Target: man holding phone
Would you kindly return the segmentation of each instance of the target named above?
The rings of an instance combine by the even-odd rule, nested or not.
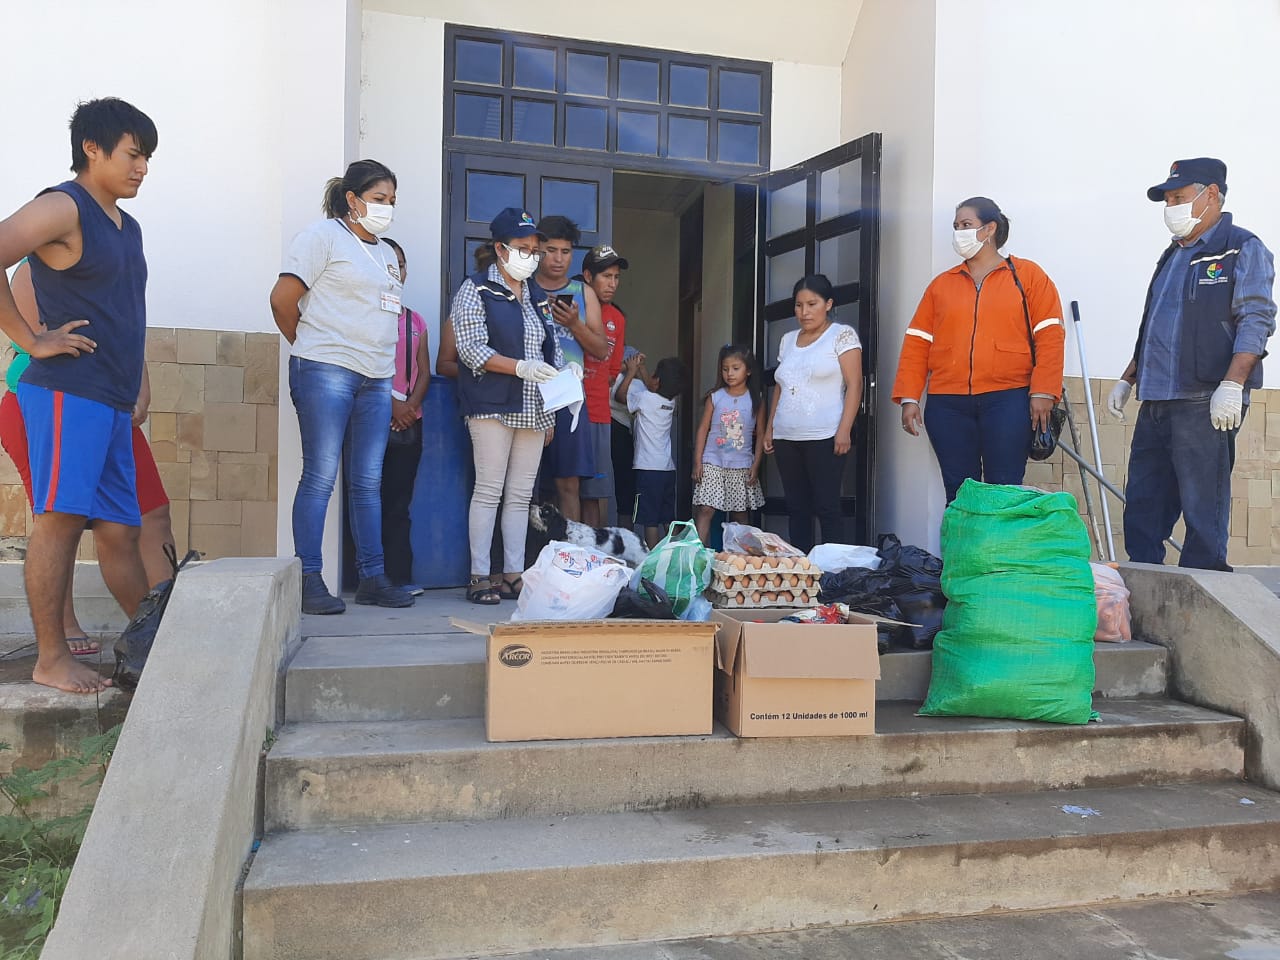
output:
[[[541,258],[534,281],[551,297],[551,308],[565,361],[576,367],[579,378],[583,376],[586,357],[601,361],[609,355],[609,345],[604,331],[599,301],[591,287],[579,281],[568,280],[574,249],[582,240],[578,225],[565,216],[553,215],[542,217],[537,226],[538,233],[543,237],[540,248]],[[586,416],[579,417],[576,429],[571,429],[572,417],[567,409],[557,411],[554,435],[543,456],[541,479],[554,481],[557,503],[565,518],[581,521],[580,485],[582,478],[593,479],[598,473],[592,433]]]

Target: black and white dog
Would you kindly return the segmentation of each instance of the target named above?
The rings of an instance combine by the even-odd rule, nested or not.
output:
[[[538,550],[552,540],[563,541],[611,555],[622,560],[632,567],[638,567],[648,552],[640,538],[632,530],[616,527],[595,528],[580,522],[565,518],[557,506],[551,503],[535,504],[530,505],[530,523],[531,533],[537,533],[538,537],[531,536],[527,552],[536,557]]]

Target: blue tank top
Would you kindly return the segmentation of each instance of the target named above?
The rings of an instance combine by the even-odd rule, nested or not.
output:
[[[583,349],[570,330],[557,323],[553,323],[566,364],[571,361],[576,362],[581,366],[585,366],[585,357]],[[573,296],[577,305],[579,314],[579,323],[586,324],[586,304],[582,281],[571,280],[559,290],[544,290],[548,295],[569,294]]]
[[[754,461],[754,428],[755,424],[752,399],[748,392],[739,397],[733,397],[724,388],[715,391],[710,398],[713,406],[711,424],[703,454],[703,462],[729,469],[749,469]]]
[[[121,210],[122,227],[116,225],[92,196],[77,182],[68,181],[41,193],[56,191],[68,194],[77,204],[82,238],[81,260],[65,270],[53,270],[35,256],[30,257],[31,274],[41,320],[51,331],[75,319],[88,319],[91,323],[78,329],[98,344],[95,353],[44,359],[32,359],[21,380],[25,383],[71,394],[129,412],[134,408],[140,387],[144,358],[146,330],[145,292],[147,273],[140,228],[133,218]]]

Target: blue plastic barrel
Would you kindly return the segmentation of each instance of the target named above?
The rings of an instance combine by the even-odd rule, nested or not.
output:
[[[458,405],[456,382],[450,378],[433,376],[423,407],[423,450],[410,512],[414,581],[426,588],[456,587],[467,585],[470,571],[468,523],[468,513],[473,481],[473,466],[470,442]]]

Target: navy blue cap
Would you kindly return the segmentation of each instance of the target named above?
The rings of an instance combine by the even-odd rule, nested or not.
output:
[[[508,207],[499,212],[490,225],[492,240],[503,241],[535,235],[542,236],[538,232],[535,222],[529,213],[518,207]]]
[[[1176,161],[1171,165],[1168,178],[1164,182],[1148,188],[1147,195],[1150,201],[1163,202],[1167,191],[1198,183],[1203,185],[1216,184],[1221,194],[1225,195],[1227,191],[1225,162],[1215,158],[1193,158]]]

